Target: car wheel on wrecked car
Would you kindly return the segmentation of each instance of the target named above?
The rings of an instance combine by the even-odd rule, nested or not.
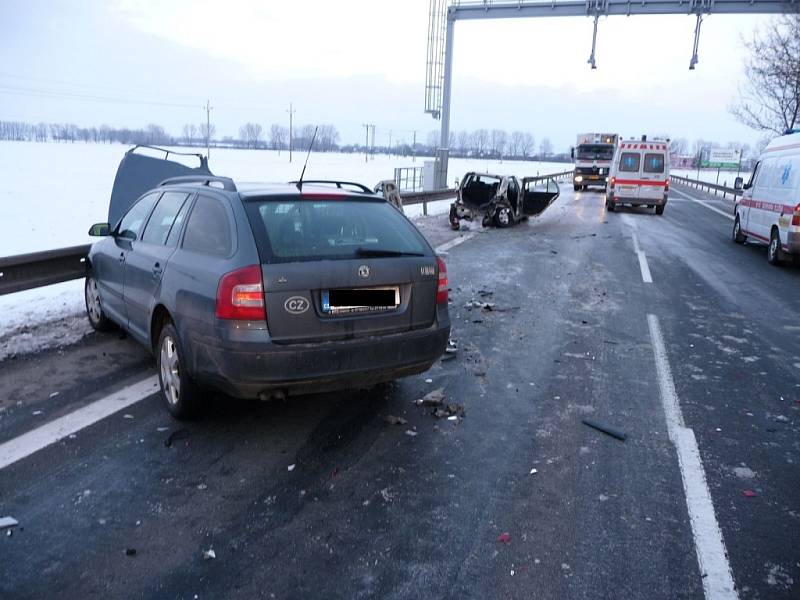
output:
[[[163,328],[159,337],[156,357],[162,398],[169,412],[176,418],[180,420],[191,419],[199,414],[205,396],[204,391],[191,380],[185,368],[185,358],[178,339],[177,331],[171,323],[167,323]]]
[[[494,219],[497,227],[502,228],[509,227],[513,222],[513,221],[510,209],[506,207],[503,207],[496,211]]]

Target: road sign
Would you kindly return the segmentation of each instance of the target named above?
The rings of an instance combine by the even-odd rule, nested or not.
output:
[[[704,155],[700,165],[704,168],[727,168],[734,169],[739,166],[741,158],[741,149],[726,149],[714,148],[709,150],[707,154]]]

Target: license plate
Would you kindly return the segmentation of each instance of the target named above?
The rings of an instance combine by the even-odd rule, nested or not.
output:
[[[620,195],[632,194],[637,192],[637,187],[639,186],[628,186],[622,185],[624,186],[619,186],[619,191]]]
[[[321,309],[323,313],[331,315],[378,312],[396,310],[400,303],[399,287],[360,288],[325,290],[321,291]]]

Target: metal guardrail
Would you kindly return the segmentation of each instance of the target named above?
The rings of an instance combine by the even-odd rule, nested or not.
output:
[[[31,289],[84,277],[85,273],[85,260],[91,245],[83,245],[0,258],[0,295]]]
[[[91,245],[83,245],[5,257],[0,257],[0,295],[27,290],[85,277],[85,260]],[[427,215],[427,203],[453,198],[456,194],[457,189],[449,188],[448,189],[423,192],[409,192],[402,195],[404,205],[423,204],[423,214]],[[536,179],[552,178],[558,181],[572,176],[573,171],[565,171],[559,173],[537,176]]]
[[[742,194],[742,190],[738,190],[729,187],[698,180],[688,178],[675,175],[671,175],[670,180],[674,183],[678,183],[701,191],[705,191],[710,194],[713,193],[716,197],[721,192],[724,199],[730,194],[734,200],[738,196]]]

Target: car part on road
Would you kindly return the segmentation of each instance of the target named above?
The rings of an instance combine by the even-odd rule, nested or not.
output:
[[[179,429],[170,433],[170,434],[164,442],[165,447],[171,447],[174,442],[181,440],[187,439],[190,435],[189,430],[185,429]]]
[[[584,418],[581,423],[617,439],[621,441],[625,441],[627,437],[625,433],[618,429],[605,425],[593,420],[594,419]]]

